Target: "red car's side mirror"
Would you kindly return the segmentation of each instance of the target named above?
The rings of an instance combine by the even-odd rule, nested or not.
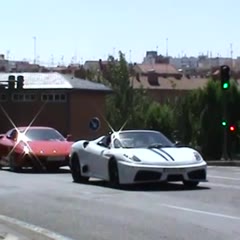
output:
[[[17,141],[17,137],[15,136],[7,136],[7,138],[13,141]]]
[[[70,134],[68,134],[66,138],[67,141],[72,141],[72,135]]]

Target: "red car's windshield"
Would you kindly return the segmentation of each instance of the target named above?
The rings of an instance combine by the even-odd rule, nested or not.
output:
[[[56,141],[54,140],[60,141],[64,141],[65,139],[59,132],[53,129],[29,129],[25,134],[25,135],[29,141]]]

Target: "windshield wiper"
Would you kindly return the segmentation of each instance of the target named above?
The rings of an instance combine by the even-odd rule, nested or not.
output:
[[[148,148],[160,148],[169,147],[173,147],[169,145],[164,145],[160,143],[155,143],[150,145],[149,144]]]
[[[162,148],[163,146],[163,145],[159,143],[155,143],[150,145],[149,144],[148,148]]]

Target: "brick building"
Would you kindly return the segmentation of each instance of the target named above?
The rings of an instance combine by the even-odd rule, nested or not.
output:
[[[107,130],[107,125],[102,118],[105,114],[105,101],[106,95],[112,92],[110,88],[102,84],[75,78],[69,75],[63,75],[59,73],[0,73],[0,81],[7,81],[10,74],[16,77],[21,74],[24,78],[24,85],[23,89],[12,89],[4,88],[2,83],[0,82],[0,132],[4,133],[13,126],[6,116],[6,112],[16,125],[17,126],[27,126],[36,116],[36,118],[33,124],[53,127],[57,129],[66,136],[68,134],[72,134],[74,140],[85,138],[93,138],[105,133]],[[98,117],[101,121],[101,126],[99,130],[95,132],[89,129],[89,120],[94,117]]]

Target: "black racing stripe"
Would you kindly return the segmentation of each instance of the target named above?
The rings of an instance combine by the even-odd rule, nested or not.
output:
[[[158,150],[164,153],[170,158],[171,158],[172,161],[175,161],[175,159],[168,153],[162,149],[161,148],[159,149]]]
[[[150,150],[164,158],[166,161],[169,161],[164,155],[157,151],[151,148],[148,150]]]

